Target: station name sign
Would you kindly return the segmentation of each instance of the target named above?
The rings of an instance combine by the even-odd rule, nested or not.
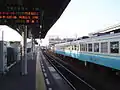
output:
[[[1,25],[14,24],[24,25],[35,24],[39,24],[40,26],[40,13],[41,15],[40,10],[39,8],[32,8],[30,11],[28,8],[20,7],[7,7],[7,10],[5,11],[0,11],[0,23]]]

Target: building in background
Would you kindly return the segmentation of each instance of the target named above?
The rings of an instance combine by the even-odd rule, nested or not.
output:
[[[76,40],[75,38],[64,38],[62,39],[57,36],[52,36],[50,37],[49,38],[49,44],[48,48],[52,49],[53,47],[54,49],[54,45],[60,43],[68,42]]]

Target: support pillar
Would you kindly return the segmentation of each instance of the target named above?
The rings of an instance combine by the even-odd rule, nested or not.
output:
[[[33,36],[32,34],[31,41],[32,45],[31,49],[32,53],[32,61],[33,59]]]
[[[34,43],[35,39],[33,39],[33,57],[36,57],[35,56],[35,41]],[[34,59],[36,58],[32,58]]]
[[[22,75],[27,75],[28,71],[27,73],[27,26],[24,26],[24,29],[22,33],[23,41],[23,46],[22,49],[23,47],[22,52]]]

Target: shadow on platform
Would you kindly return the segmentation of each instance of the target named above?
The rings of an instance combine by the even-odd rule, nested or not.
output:
[[[20,73],[21,71],[21,67],[20,62],[18,63],[10,69],[10,70],[6,75],[2,76],[0,76],[0,90],[36,90],[36,60],[28,60],[28,75],[24,76],[23,77]]]

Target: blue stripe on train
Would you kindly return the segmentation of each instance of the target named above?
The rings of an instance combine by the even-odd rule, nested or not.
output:
[[[61,54],[67,56],[68,56],[79,59],[79,60],[86,61],[97,64],[112,68],[117,69],[119,69],[120,71],[120,57],[117,57],[113,56],[115,57],[107,56],[107,57],[103,55],[90,54],[82,53],[67,52],[61,51],[56,51],[56,53]]]

